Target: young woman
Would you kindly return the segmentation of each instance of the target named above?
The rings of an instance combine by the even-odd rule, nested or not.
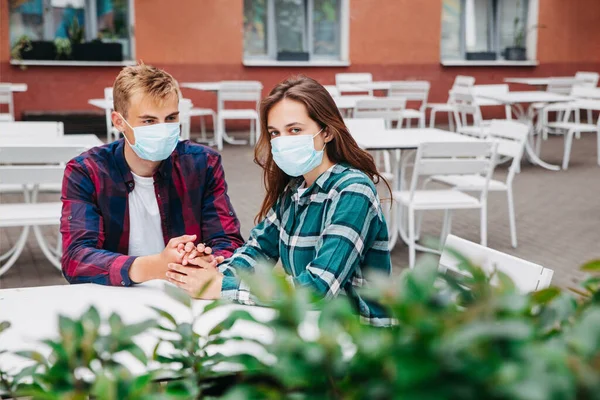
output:
[[[274,265],[280,259],[286,273],[292,276],[296,285],[309,287],[326,299],[342,294],[348,295],[360,314],[372,324],[381,325],[389,323],[379,308],[363,299],[356,290],[365,284],[365,276],[370,270],[390,275],[391,269],[387,229],[377,194],[375,185],[381,178],[371,156],[360,148],[350,134],[333,100],[325,88],[313,79],[303,76],[289,79],[277,85],[261,103],[261,135],[255,151],[255,162],[263,168],[263,176],[267,193],[256,219],[261,222],[253,229],[247,243],[235,252],[233,256],[220,264],[218,271],[214,268],[199,268],[171,265],[170,281],[184,288],[201,286],[210,279],[214,280],[210,288],[203,294],[203,298],[227,298],[251,305],[252,297],[247,288],[237,277],[236,271],[252,271],[258,263]],[[190,256],[189,264],[201,265],[201,257],[193,258],[197,252],[205,252],[204,246],[200,245]],[[222,260],[210,259],[214,265]]]

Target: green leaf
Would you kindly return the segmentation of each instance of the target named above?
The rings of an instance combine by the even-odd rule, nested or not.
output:
[[[584,264],[581,268],[582,271],[589,272],[600,272],[600,259],[596,259],[588,262]]]
[[[40,353],[36,351],[16,351],[15,354],[24,358],[30,359],[37,362],[41,364],[45,364],[46,360],[46,358]]]
[[[146,320],[141,322],[129,325],[124,327],[123,331],[127,336],[131,338],[136,336],[147,331],[152,328],[156,328],[158,325],[157,321],[153,320]]]
[[[190,296],[186,292],[179,288],[175,286],[169,285],[165,285],[165,291],[169,297],[178,302],[191,309],[192,302]]]
[[[133,355],[133,356],[145,365],[147,365],[148,361],[148,359],[145,353],[139,346],[135,344],[132,344],[128,346],[126,351]]]
[[[547,304],[553,300],[561,294],[561,289],[554,287],[551,287],[535,292],[530,295],[533,302],[538,305]]]
[[[152,306],[149,307],[153,310],[158,314],[164,319],[170,322],[172,327],[174,328],[177,326],[177,322],[175,318],[169,313],[166,311],[156,307]]]
[[[82,315],[81,319],[85,327],[89,327],[89,329],[94,330],[98,330],[100,326],[101,322],[100,314],[97,309],[93,305]]]
[[[4,321],[0,322],[0,333],[1,333],[7,329],[11,326],[11,323],[8,321]]]
[[[118,334],[123,328],[123,323],[121,318],[118,314],[114,313],[112,313],[109,318],[108,320],[111,331],[113,335]]]
[[[237,321],[241,320],[261,324],[261,323],[254,318],[251,313],[245,310],[235,310],[230,312],[228,316],[220,323],[216,326],[209,332],[209,336],[217,335],[225,331],[230,330]]]

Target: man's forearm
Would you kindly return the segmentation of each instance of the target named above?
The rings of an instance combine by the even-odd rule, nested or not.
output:
[[[136,283],[141,283],[155,279],[165,279],[166,265],[162,266],[161,263],[160,254],[154,255],[137,257],[131,266],[129,272],[129,276],[132,281]]]

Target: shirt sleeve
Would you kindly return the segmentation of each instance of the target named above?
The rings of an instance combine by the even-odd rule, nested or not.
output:
[[[129,270],[136,257],[119,254],[102,249],[105,237],[103,218],[98,207],[95,186],[86,166],[75,159],[70,161],[66,167],[63,182],[61,199],[62,203],[62,212],[60,224],[63,246],[63,253],[61,261],[63,274],[69,283],[93,283],[118,286],[130,286],[132,282],[129,277]]]
[[[241,271],[248,273],[253,273],[257,265],[260,264],[273,267],[277,262],[279,258],[279,243],[280,221],[277,215],[278,202],[268,213],[265,219],[256,226],[251,232],[248,242],[238,249],[231,258],[227,260],[219,266],[220,271],[224,274],[222,288],[221,297],[244,304],[252,305],[256,303],[255,297],[251,296],[248,286],[244,282],[239,279],[237,273]]]
[[[240,224],[234,211],[227,193],[227,186],[221,161],[221,156],[217,155],[210,158],[208,163],[206,185],[204,193],[202,208],[202,224],[201,229],[202,241],[213,249],[213,254],[223,256],[226,258],[230,257],[236,249],[243,245],[244,242],[240,232]]]
[[[377,233],[380,229],[383,222],[379,209],[379,203],[375,190],[371,185],[361,182],[350,184],[341,190],[333,199],[327,211],[325,224],[316,247],[316,255],[313,261],[309,263],[304,271],[295,277],[295,285],[310,288],[325,299],[334,298],[339,292],[344,287],[360,265],[366,252],[373,246]]]

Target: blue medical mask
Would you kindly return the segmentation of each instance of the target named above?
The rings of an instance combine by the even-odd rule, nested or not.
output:
[[[179,139],[180,127],[179,122],[169,123],[163,123],[133,127],[121,116],[126,123],[133,131],[135,139],[135,144],[133,145],[125,138],[135,153],[142,159],[150,161],[162,161],[169,157],[177,145]]]
[[[271,140],[271,153],[276,164],[289,176],[296,177],[303,175],[313,170],[321,164],[323,157],[323,153],[325,146],[319,151],[315,150],[313,139],[323,131],[324,127],[318,133],[313,136],[307,135],[281,136]]]

